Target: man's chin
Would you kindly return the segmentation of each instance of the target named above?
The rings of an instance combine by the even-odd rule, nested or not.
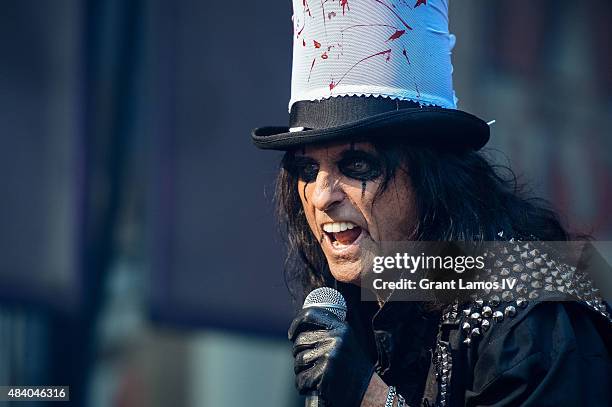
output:
[[[340,267],[339,268],[331,267],[330,270],[333,277],[338,281],[343,283],[352,284],[359,286],[361,285],[361,269],[356,270],[355,268],[349,269],[344,268]]]

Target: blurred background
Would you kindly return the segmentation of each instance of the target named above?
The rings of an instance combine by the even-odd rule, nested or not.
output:
[[[286,123],[290,86],[292,25],[290,2],[211,2],[196,0],[17,0],[0,0],[0,381],[0,385],[71,385],[71,405],[101,407],[254,405],[259,406],[302,406],[293,388],[293,367],[286,332],[294,307],[282,280],[283,247],[273,219],[272,192],[280,154],[255,150],[248,135],[252,127]],[[510,163],[536,194],[551,200],[573,230],[588,232],[599,240],[612,240],[612,4],[608,1],[450,0],[451,31],[458,36],[453,56],[455,86],[461,108],[494,123],[490,150],[502,163]]]

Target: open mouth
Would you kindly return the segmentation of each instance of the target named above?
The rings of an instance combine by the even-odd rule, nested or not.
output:
[[[362,232],[362,228],[356,225],[351,222],[335,222],[323,224],[323,229],[324,233],[328,236],[332,245],[349,245],[356,241]]]

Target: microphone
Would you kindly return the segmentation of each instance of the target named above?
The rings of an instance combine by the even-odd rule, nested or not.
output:
[[[341,322],[344,322],[346,318],[347,308],[346,301],[340,292],[334,289],[327,287],[322,287],[316,289],[309,293],[304,302],[303,308],[318,307],[325,309],[336,315]],[[305,402],[305,407],[322,407],[324,406],[319,404],[319,398],[316,390],[307,396]]]

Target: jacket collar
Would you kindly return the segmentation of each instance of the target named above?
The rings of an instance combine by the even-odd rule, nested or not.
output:
[[[393,301],[391,297],[374,316],[372,320],[372,324],[378,357],[376,365],[376,371],[387,384],[396,386],[409,404],[418,403],[421,398],[431,361],[431,351],[434,346],[440,319],[440,312],[424,310],[423,303],[417,302]]]

